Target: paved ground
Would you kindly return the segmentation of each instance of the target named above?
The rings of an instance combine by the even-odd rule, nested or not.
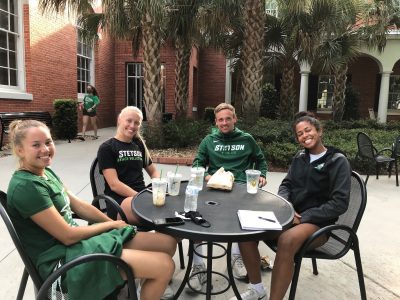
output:
[[[395,178],[380,177],[377,181],[373,176],[368,183],[368,202],[365,214],[358,232],[359,237],[368,299],[375,300],[389,300],[400,299],[400,261],[398,257],[400,246],[400,224],[399,220],[400,200],[400,187],[395,187]],[[360,299],[353,255],[350,253],[339,261],[322,261],[318,262],[320,274],[315,277],[311,271],[311,261],[304,260],[298,286],[297,299],[302,300],[333,299]],[[74,192],[84,199],[91,201],[91,193],[89,181],[89,168],[100,143],[113,135],[115,128],[106,128],[99,131],[101,138],[95,141],[90,140],[83,142],[56,142],[57,153],[53,164],[53,168],[70,188]],[[15,299],[21,274],[23,269],[23,265],[3,223],[0,221],[0,280],[1,284],[0,293],[0,299],[5,300]],[[10,177],[17,164],[16,160],[11,156],[0,158],[0,190],[6,190]],[[275,193],[285,173],[268,173],[267,188]],[[177,268],[173,282],[173,287],[177,287],[183,276],[183,271]],[[220,259],[215,262],[215,268],[222,272],[226,272],[225,259]],[[203,299],[204,296],[183,292],[180,299]],[[24,299],[34,299],[32,283],[28,280],[28,287]],[[273,257],[273,253],[265,245],[260,245],[261,253]],[[263,283],[268,287],[270,280],[270,272],[263,272]],[[231,290],[223,294],[214,299],[228,299],[234,294]],[[165,172],[176,167],[168,165],[157,165]],[[180,167],[181,172],[188,177],[189,171],[188,167]],[[213,283],[216,289],[223,284],[218,278]],[[246,283],[239,282],[237,287],[241,290],[246,288]],[[175,258],[178,266],[178,254]],[[187,247],[187,240],[183,245]]]

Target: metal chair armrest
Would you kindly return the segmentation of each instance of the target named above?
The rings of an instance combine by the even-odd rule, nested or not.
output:
[[[297,256],[302,257],[304,257],[307,252],[309,247],[316,239],[325,234],[331,234],[332,237],[341,242],[345,244],[353,241],[358,242],[358,239],[353,229],[345,225],[338,224],[334,224],[322,228],[317,231],[310,236],[303,244],[297,253]],[[348,241],[344,241],[342,240],[334,234],[332,232],[337,230],[342,230],[348,232],[350,236]]]
[[[389,148],[385,148],[379,151],[377,151],[376,156],[383,154],[384,152],[388,152],[390,153],[389,157],[392,157],[393,155],[393,150]]]
[[[104,194],[102,194],[95,197],[92,202],[92,205],[94,205],[97,207],[95,204],[99,202],[101,200],[103,200],[115,209],[121,217],[121,219],[127,223],[128,223],[127,217],[126,216],[120,205],[111,197]]]
[[[136,287],[134,278],[134,274],[132,270],[127,263],[120,258],[114,255],[100,253],[84,255],[73,260],[63,265],[52,273],[45,281],[40,288],[37,295],[36,300],[43,300],[48,299],[48,291],[52,285],[60,276],[64,274],[69,270],[78,265],[89,262],[98,261],[102,260],[111,262],[116,265],[123,270],[127,277],[128,285],[129,290],[133,299],[137,300],[136,291]]]

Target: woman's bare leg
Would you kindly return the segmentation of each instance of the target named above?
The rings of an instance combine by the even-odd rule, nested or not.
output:
[[[83,119],[82,120],[83,122],[82,135],[85,139],[85,135],[86,131],[89,118],[89,116],[85,115],[83,115]]]
[[[132,204],[133,197],[127,197],[129,198],[125,198],[120,205],[126,216],[129,224],[139,225],[140,224],[140,220],[138,216],[132,211],[131,202]],[[120,217],[118,214],[118,219],[120,219]]]
[[[97,116],[92,117],[90,118],[92,127],[93,127],[94,135],[94,137],[97,137]]]
[[[278,239],[277,251],[271,278],[271,283],[270,300],[282,300],[285,295],[293,276],[294,268],[294,257],[307,238],[319,229],[319,227],[313,224],[306,223],[297,225],[282,233]],[[320,237],[321,242],[314,244],[314,247],[321,245],[326,241],[326,237]]]
[[[135,277],[145,279],[141,287],[141,299],[160,299],[164,292],[173,275],[175,267],[172,257],[174,255],[176,248],[176,239],[167,235],[155,232],[138,232],[133,239],[124,245],[124,249],[121,258],[129,264],[134,271]]]
[[[144,300],[147,299],[160,299],[172,277],[174,272],[174,263],[168,254],[160,252],[144,251],[140,250],[124,249],[122,252],[121,259],[125,261],[133,270],[136,278],[145,279],[141,285],[140,299]]]

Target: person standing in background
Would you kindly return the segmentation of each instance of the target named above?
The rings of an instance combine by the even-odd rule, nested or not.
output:
[[[87,90],[87,94],[84,98],[82,103],[80,106],[81,111],[82,109],[83,118],[83,122],[82,135],[84,140],[85,138],[86,130],[89,119],[90,118],[94,133],[93,139],[97,139],[98,138],[97,133],[97,116],[96,109],[100,102],[97,91],[95,87],[91,85],[88,85]]]

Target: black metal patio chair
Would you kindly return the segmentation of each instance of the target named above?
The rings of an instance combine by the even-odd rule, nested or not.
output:
[[[372,142],[369,136],[362,132],[357,133],[357,141],[358,151],[356,155],[356,159],[364,160],[371,164],[375,165],[376,175],[376,179],[380,178],[379,177],[379,170],[381,165],[389,164],[388,166],[396,160],[393,157],[393,150],[389,148],[385,148],[379,151],[374,147]],[[369,178],[370,172],[370,164],[367,169],[367,176],[365,182],[367,184]],[[398,172],[396,168],[396,180],[398,183]],[[386,151],[389,155],[383,155]]]
[[[367,300],[360,253],[358,238],[356,234],[366,207],[367,197],[366,184],[359,174],[353,171],[351,177],[351,186],[349,206],[346,212],[340,216],[336,224],[331,225],[321,228],[307,239],[296,255],[295,260],[295,267],[290,290],[289,300],[294,300],[302,261],[303,258],[312,258],[313,274],[318,276],[317,259],[337,260],[341,258],[353,249],[354,254],[359,284],[361,299]],[[326,234],[329,238],[325,244],[313,250],[308,250],[309,246],[319,237]],[[264,241],[275,253],[277,249],[275,241]]]
[[[108,196],[104,195],[105,184],[105,180],[104,176],[100,173],[97,156],[92,163],[90,170],[90,181],[93,195],[94,199],[92,204],[102,211],[106,213],[111,218],[116,219],[118,212],[123,220],[127,223],[127,218],[118,204],[115,200]],[[181,241],[178,242],[178,247],[180,263],[180,268],[185,270],[185,266],[183,250],[183,246]],[[138,230],[144,231],[153,230],[142,226],[138,226]]]
[[[96,254],[83,255],[63,265],[55,271],[45,280],[42,279],[30,258],[26,253],[18,234],[16,231],[7,211],[7,196],[5,192],[0,191],[0,214],[4,222],[12,240],[24,264],[24,269],[20,283],[16,300],[22,300],[24,295],[28,278],[30,276],[33,282],[36,299],[42,300],[45,299],[49,299],[49,290],[54,282],[61,276],[63,276],[71,269],[81,264],[95,261],[104,260],[108,261],[116,265],[124,271],[127,276],[128,288],[132,297],[132,299],[137,300],[136,288],[133,271],[128,264],[118,257],[113,255],[100,253]],[[62,295],[58,293],[57,299],[68,299],[68,295]],[[117,299],[117,295],[113,293],[113,294],[105,299]],[[107,281],[107,277],[103,278]]]

